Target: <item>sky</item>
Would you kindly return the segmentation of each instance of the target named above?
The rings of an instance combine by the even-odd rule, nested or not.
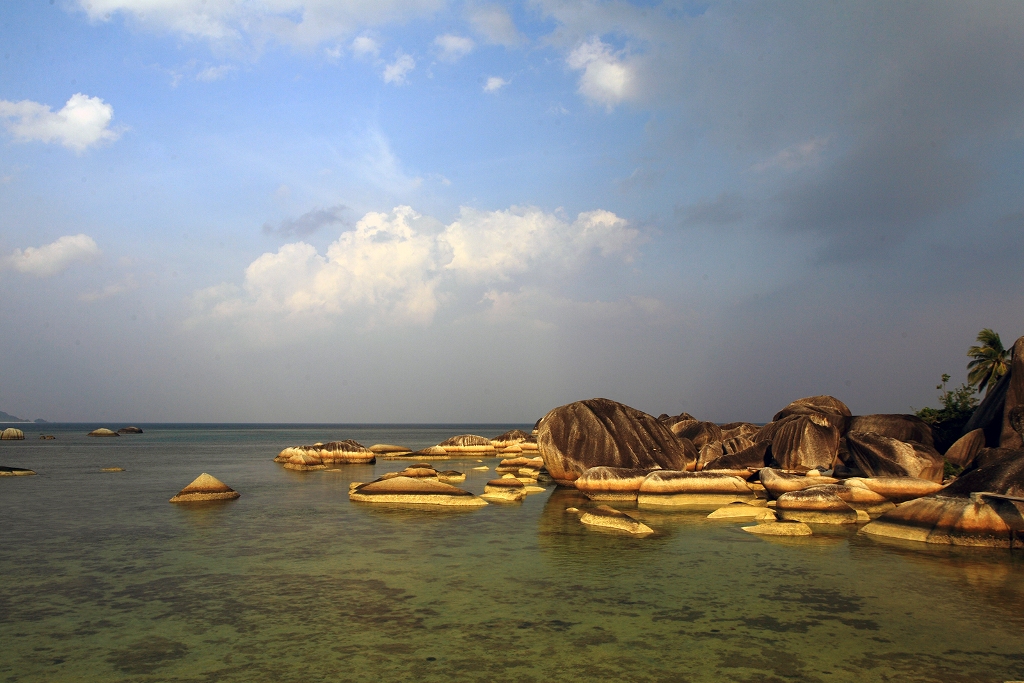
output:
[[[982,328],[995,328],[1008,348],[1024,330],[1024,2],[491,2],[432,0],[5,0],[0,21],[0,411],[54,421],[532,422],[557,405],[602,395],[654,414],[688,412],[704,420],[763,422],[796,397],[831,393],[857,413],[904,412],[935,404],[941,374],[965,381],[966,351]]]

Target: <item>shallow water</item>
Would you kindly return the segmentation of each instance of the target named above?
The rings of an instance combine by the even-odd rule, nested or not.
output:
[[[706,512],[636,512],[657,534],[643,539],[585,529],[565,508],[583,503],[576,492],[551,488],[520,503],[457,511],[382,509],[348,502],[348,484],[404,467],[409,461],[378,460],[377,465],[341,466],[342,472],[291,472],[270,461],[286,445],[349,438],[421,448],[463,431],[493,436],[511,425],[427,427],[147,427],[144,435],[90,440],[81,426],[44,426],[58,440],[36,441],[36,428],[21,442],[0,442],[0,464],[35,469],[39,477],[0,477],[0,681],[388,681],[412,679],[430,681],[999,681],[1024,679],[1024,558],[1021,550],[962,549],[880,541],[846,528],[816,528],[811,538],[774,540],[746,535],[739,522],[705,520]],[[205,470],[242,493],[237,501],[195,506],[170,505],[168,499]],[[479,494],[494,471],[473,472],[477,457],[436,462],[437,468],[467,471],[465,487]],[[126,472],[100,473],[116,465]]]

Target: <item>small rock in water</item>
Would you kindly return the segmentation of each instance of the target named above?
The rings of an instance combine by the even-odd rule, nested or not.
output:
[[[584,525],[619,530],[635,535],[645,535],[653,533],[653,529],[634,519],[630,515],[605,505],[585,510],[579,519]]]
[[[567,513],[572,513],[577,514],[581,511],[578,508],[574,507],[569,507],[564,511]]]
[[[485,471],[489,470],[489,467],[485,466],[479,466],[481,467],[476,467],[472,468],[473,470],[478,471]]]
[[[787,536],[807,536],[812,535],[811,528],[802,522],[780,521],[771,522],[770,521],[753,526],[741,527],[745,532],[762,535]]]
[[[116,432],[106,428],[99,428],[88,433],[87,436],[94,437],[114,437],[121,436]]]
[[[239,493],[214,477],[206,473],[202,474],[172,498],[169,502],[176,503],[203,502],[209,501],[234,499],[241,497]]]
[[[103,472],[121,472],[125,471],[123,468],[119,467],[111,467],[109,468],[101,468],[102,473]]]

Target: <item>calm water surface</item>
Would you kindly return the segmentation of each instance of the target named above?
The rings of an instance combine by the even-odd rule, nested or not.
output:
[[[423,447],[464,431],[493,436],[515,425],[351,427],[148,426],[144,435],[105,439],[85,438],[86,427],[45,425],[56,441],[35,441],[39,428],[28,427],[26,442],[0,442],[0,464],[35,469],[39,477],[0,477],[0,681],[745,681],[999,681],[1024,679],[1024,562],[1021,551],[946,548],[878,541],[845,529],[818,528],[811,539],[771,540],[749,536],[734,522],[705,520],[705,513],[638,512],[658,534],[642,539],[587,530],[563,509],[582,502],[575,492],[551,488],[520,503],[457,512],[375,508],[348,502],[348,484],[405,467],[406,461],[386,461],[329,472],[293,473],[270,461],[283,446],[346,438]],[[171,506],[168,499],[204,470],[243,493],[237,501],[201,506]],[[494,471],[472,472],[476,457],[436,464],[468,472],[465,487],[479,494]],[[111,474],[98,471],[115,465],[128,471]]]

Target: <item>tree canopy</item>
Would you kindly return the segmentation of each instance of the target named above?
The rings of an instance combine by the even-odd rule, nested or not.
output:
[[[986,328],[980,331],[976,339],[980,345],[970,347],[967,354],[972,359],[968,364],[968,383],[978,386],[978,391],[985,390],[986,394],[1009,369],[1010,352],[1004,348],[999,335],[991,329]]]

